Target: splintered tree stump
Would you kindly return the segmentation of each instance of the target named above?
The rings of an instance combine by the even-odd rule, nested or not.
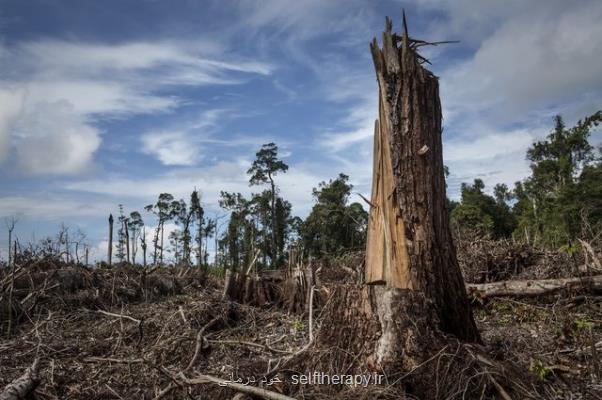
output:
[[[366,255],[366,283],[421,292],[435,309],[440,330],[467,341],[479,341],[479,335],[472,314],[457,259],[450,229],[446,198],[442,146],[441,106],[439,96],[438,78],[420,64],[424,59],[415,51],[419,42],[409,37],[404,16],[404,33],[400,36],[392,32],[392,22],[388,18],[380,49],[375,38],[370,45],[379,88],[379,117],[375,125],[373,180]]]
[[[445,362],[438,358],[446,348],[455,346],[463,357],[444,357],[449,363],[446,367],[458,374],[450,380],[466,379],[469,386],[471,369],[462,364],[467,353],[461,342],[479,342],[480,338],[472,313],[456,255],[448,220],[442,152],[441,108],[438,89],[438,78],[420,65],[424,59],[415,51],[419,42],[409,37],[404,17],[404,33],[400,36],[392,32],[392,21],[387,18],[381,49],[375,39],[370,45],[379,87],[379,117],[375,124],[373,179],[366,254],[365,285],[334,285],[322,314],[322,323],[316,343],[326,353],[310,361],[357,373],[364,371],[380,372],[388,377],[388,384],[402,383],[410,393],[422,398],[441,398],[442,393],[433,387],[433,378],[443,379],[437,371]]]
[[[276,289],[276,285],[271,280],[269,276],[263,277],[256,273],[252,275],[250,272],[256,261],[259,254],[257,250],[254,257],[244,271],[238,272],[234,272],[228,268],[225,272],[224,283],[224,287],[222,295],[222,299],[228,299],[234,301],[261,307],[278,301],[277,297],[275,293]]]
[[[301,264],[286,274],[283,286],[284,290],[283,297],[284,308],[291,314],[302,314],[308,310],[310,294],[312,289],[316,284],[315,273],[312,265],[306,266]]]

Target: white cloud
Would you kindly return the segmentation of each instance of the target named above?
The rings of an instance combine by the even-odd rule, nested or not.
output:
[[[351,146],[360,146],[365,145],[373,141],[375,119],[378,117],[378,110],[373,101],[360,101],[357,105],[350,108],[346,117],[338,122],[346,128],[341,128],[331,132],[321,135],[318,142],[321,146],[330,151],[336,153],[347,149]]]
[[[251,193],[259,191],[263,188],[249,186],[246,172],[251,162],[247,158],[226,162],[222,161],[210,166],[201,168],[182,168],[148,178],[138,179],[119,177],[108,177],[104,179],[82,180],[63,184],[63,189],[113,196],[123,200],[125,197],[138,198],[141,204],[150,203],[161,193],[165,192],[173,194],[175,198],[181,198],[188,199],[192,190],[196,187],[202,194],[202,201],[216,210],[220,191],[239,192],[247,196]],[[276,182],[280,189],[283,197],[292,203],[296,213],[306,214],[312,203],[311,188],[317,186],[320,181],[327,180],[336,176],[339,171],[333,172],[322,165],[312,167],[303,165],[292,166],[287,173],[279,174],[276,178]]]
[[[273,0],[267,0],[260,2],[239,1],[243,24],[250,28],[259,28],[268,27],[280,33],[284,40],[292,36],[305,40],[313,38],[326,32],[331,33],[339,32],[349,29],[345,35],[351,35],[366,26],[365,19],[361,18],[362,12],[356,7],[362,2],[346,0],[342,1],[333,0],[329,1],[317,0],[291,1]],[[340,12],[343,7],[348,12],[342,16]],[[286,31],[286,35],[281,34]],[[354,28],[354,31],[348,28]]]
[[[182,168],[146,178],[121,177],[109,176],[104,179],[96,179],[68,182],[63,185],[65,189],[91,193],[110,195],[120,198],[129,197],[145,199],[150,202],[160,193],[167,192],[172,194],[177,198],[188,198],[194,187],[198,188],[203,194],[203,201],[216,204],[220,190],[243,192],[248,191],[248,184],[246,173],[248,166],[247,159],[229,162],[219,162],[212,166],[201,168]]]
[[[602,26],[598,23],[602,15],[602,2],[585,1],[577,3],[555,2],[549,10],[542,2],[526,3],[517,9],[507,6],[513,14],[504,16],[498,28],[483,40],[472,58],[458,65],[451,66],[445,75],[442,91],[446,105],[458,117],[458,112],[486,112],[500,123],[524,119],[528,113],[536,110],[543,111],[550,107],[562,112],[562,105],[579,98],[584,94],[602,91],[602,76],[599,72],[602,68]]]
[[[86,171],[91,167],[93,155],[100,145],[100,138],[97,130],[85,122],[82,117],[74,113],[72,105],[65,100],[53,103],[37,103],[32,107],[26,109],[16,127],[14,144],[19,162],[19,167],[25,172],[36,175],[45,174],[61,175],[76,174]]]
[[[124,117],[129,115],[173,110],[184,100],[158,91],[170,85],[200,86],[214,84],[236,84],[244,81],[243,77],[249,74],[269,75],[274,67],[258,61],[211,58],[222,47],[203,43],[196,47],[184,42],[129,42],[111,45],[53,40],[40,40],[19,43],[8,48],[0,47],[0,60],[4,66],[0,79],[0,162],[5,162],[12,146],[17,152],[10,166],[20,168],[19,172],[35,174],[77,174],[90,167],[94,153],[100,145],[100,136],[94,123],[101,115],[106,118]],[[192,165],[200,149],[187,146],[186,134],[168,131],[150,133],[145,142],[147,151],[158,156],[166,165]],[[203,129],[209,120],[214,122],[215,115],[207,114],[195,129]]]
[[[199,160],[200,149],[198,145],[191,142],[185,132],[174,132],[162,131],[144,134],[141,139],[143,144],[143,151],[158,158],[161,163],[168,166],[172,165],[191,166],[197,163]]]
[[[476,134],[468,137],[455,137],[444,142],[444,156],[445,160],[454,162],[484,160],[500,157],[510,154],[519,152],[525,155],[525,149],[533,143],[535,137],[532,131],[522,129],[508,132],[498,131],[488,131],[486,127],[477,127],[475,124],[472,128]]]
[[[476,178],[482,179],[485,183],[488,190],[492,190],[493,186],[498,183],[504,183],[511,187],[517,181],[527,176],[529,172],[529,165],[525,158],[527,148],[536,140],[545,134],[545,128],[535,126],[529,129],[501,130],[495,130],[482,123],[471,123],[467,129],[470,134],[448,138],[444,135],[443,151],[444,161],[450,170],[450,176],[448,180],[448,196],[455,198],[459,197],[460,183],[469,182]]]
[[[114,202],[106,201],[97,198],[93,202],[64,195],[60,196],[48,195],[31,195],[29,196],[8,196],[0,197],[0,217],[4,217],[16,215],[24,215],[30,218],[38,220],[61,220],[65,218],[76,217],[92,217],[105,216],[110,209],[114,208]]]
[[[171,42],[128,42],[111,45],[97,43],[75,42],[52,40],[25,42],[11,53],[22,58],[22,62],[41,65],[43,70],[36,72],[43,77],[64,76],[65,72],[81,77],[101,77],[106,78],[108,74],[123,74],[142,71],[151,72],[154,79],[159,79],[155,83],[172,83],[197,85],[219,83],[228,83],[229,79],[224,79],[224,71],[269,75],[274,68],[269,64],[255,61],[243,60],[222,60],[209,58],[206,54],[218,54],[224,51],[222,47],[207,43]],[[134,81],[139,78],[130,76]],[[152,71],[160,72],[153,75]]]
[[[178,105],[178,98],[152,95],[129,87],[122,82],[83,80],[59,80],[47,81],[33,80],[24,84],[28,103],[34,103],[38,101],[52,102],[65,100],[73,104],[73,111],[82,114],[100,114],[119,115],[167,111]]]
[[[197,164],[204,157],[201,152],[203,143],[211,141],[210,136],[213,131],[216,124],[221,115],[225,114],[228,110],[220,109],[204,110],[198,117],[183,123],[178,123],[168,129],[156,131],[147,132],[141,135],[142,151],[157,158],[163,165],[170,166],[192,166]]]
[[[22,90],[2,89],[0,87],[0,163],[4,162],[8,155],[11,144],[11,128],[14,122],[18,117],[22,109],[23,95]]]

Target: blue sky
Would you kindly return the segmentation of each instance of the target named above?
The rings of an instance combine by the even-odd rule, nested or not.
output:
[[[162,191],[187,199],[193,187],[200,189],[210,216],[220,212],[216,202],[220,190],[250,193],[245,172],[261,144],[274,141],[291,170],[277,179],[284,197],[292,202],[295,214],[305,216],[312,204],[311,188],[341,172],[348,174],[359,192],[369,193],[373,124],[376,113],[377,88],[367,43],[383,30],[385,16],[392,16],[398,29],[402,6],[407,10],[411,34],[424,39],[462,41],[458,44],[424,50],[440,80],[444,119],[444,157],[450,169],[449,196],[457,197],[460,183],[480,176],[490,187],[497,182],[511,184],[529,172],[524,156],[526,147],[549,131],[553,114],[562,113],[569,123],[602,107],[602,1],[535,0],[531,1],[427,0],[395,1],[327,0],[152,1],[0,0],[0,217],[18,215],[17,235],[22,243],[54,233],[61,222],[87,233],[89,243],[102,257],[106,240],[106,218],[122,202],[127,211],[140,210]],[[0,230],[0,257],[6,257],[6,231]],[[155,223],[149,215],[145,220],[150,227]]]

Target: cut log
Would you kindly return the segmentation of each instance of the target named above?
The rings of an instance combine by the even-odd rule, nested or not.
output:
[[[389,288],[408,289],[421,292],[435,309],[440,329],[465,341],[479,341],[480,339],[472,314],[457,259],[449,225],[442,153],[442,130],[438,78],[422,66],[420,58],[405,32],[399,41],[392,31],[392,21],[387,18],[385,31],[382,37],[382,49],[374,38],[370,46],[379,88],[379,117],[375,125],[373,178],[366,253],[366,283],[374,285],[384,285]]]
[[[494,297],[531,297],[551,294],[563,291],[602,291],[602,275],[595,276],[568,278],[537,280],[513,280],[482,284],[473,284],[467,283],[466,287],[470,297],[474,299],[484,299]]]
[[[35,389],[40,384],[40,378],[38,373],[39,365],[39,360],[37,357],[30,368],[28,368],[25,373],[5,387],[3,391],[0,394],[0,400],[19,400],[28,398]]]

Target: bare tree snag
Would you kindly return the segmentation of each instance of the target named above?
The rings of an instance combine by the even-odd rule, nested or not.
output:
[[[112,255],[113,227],[113,217],[111,213],[108,220],[109,224],[109,228],[108,249],[107,262],[110,267],[112,264]]]
[[[130,249],[129,230],[128,223],[127,219],[123,221],[123,227],[125,236],[126,256],[126,261],[129,265],[131,259],[130,258]]]
[[[439,98],[438,78],[420,64],[426,60],[416,52],[416,41],[408,36],[406,25],[402,37],[392,33],[392,21],[387,18],[380,49],[375,38],[370,45],[379,87],[379,117],[375,125],[373,182],[366,257],[366,282],[375,285],[384,285],[391,289],[408,289],[422,293],[435,310],[441,331],[453,334],[462,340],[479,341],[479,336],[472,314],[456,256],[448,220],[442,152],[441,104]]]
[[[11,252],[12,242],[12,234],[16,224],[18,220],[14,217],[9,218],[11,219],[5,219],[5,223],[8,231],[8,267],[13,267],[13,253]]]

